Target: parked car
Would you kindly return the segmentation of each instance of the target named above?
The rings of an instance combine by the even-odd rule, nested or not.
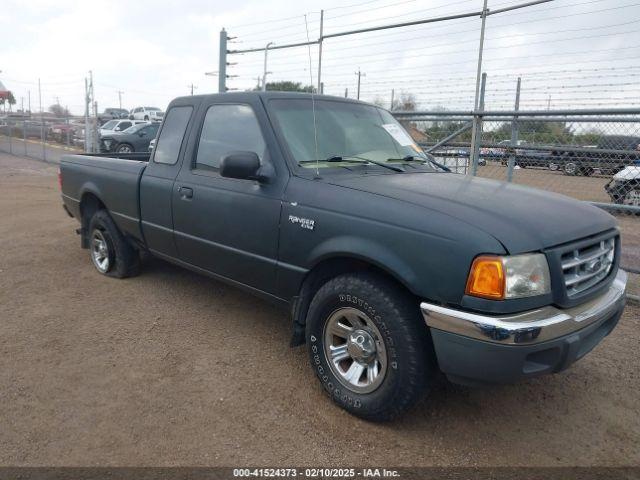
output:
[[[635,161],[633,166],[628,166],[615,174],[610,182],[605,187],[606,192],[608,193],[613,203],[640,207],[640,161]]]
[[[142,120],[136,120],[122,119],[120,120],[110,120],[100,127],[99,132],[101,137],[107,135],[111,134],[115,132],[122,132],[127,129],[134,125],[145,123],[149,123]]]
[[[129,114],[129,110],[118,108],[106,108],[102,113],[98,115],[98,120],[101,125],[113,119],[120,119],[127,118]]]
[[[58,123],[54,124],[49,127],[49,138],[54,140],[60,143],[67,143],[67,141],[73,144],[73,139],[76,133],[76,130],[81,126],[77,123],[73,122],[66,122],[62,123]]]
[[[19,121],[14,123],[12,128],[13,136],[22,136],[26,138],[40,138],[46,135],[48,127],[41,122],[37,121]]]
[[[416,402],[441,369],[451,381],[465,384],[500,383],[561,371],[584,356],[614,329],[624,309],[626,274],[619,266],[620,236],[614,217],[593,205],[556,194],[483,178],[448,173],[424,154],[390,113],[376,106],[344,98],[284,92],[241,92],[178,98],[170,104],[152,153],[120,158],[88,155],[63,156],[60,168],[61,197],[68,213],[79,220],[81,241],[98,273],[120,278],[137,274],[142,251],[242,288],[287,308],[291,315],[292,345],[306,344],[311,367],[332,401],[350,412],[368,420],[387,420],[400,414]],[[265,375],[272,374],[268,360],[261,366]]]
[[[553,163],[567,175],[590,175],[597,170],[606,175],[612,175],[628,166],[633,165],[634,161],[640,159],[640,137],[616,135],[606,135],[601,137],[596,145],[587,146],[579,148],[566,148],[558,147],[551,152]]]
[[[157,121],[161,121],[163,117],[164,113],[162,110],[156,107],[137,107],[132,109],[128,119],[134,120]]]
[[[129,153],[138,152],[147,152],[150,141],[155,138],[159,127],[159,123],[153,123],[145,122],[133,126],[121,132],[115,132],[103,136],[100,140],[100,150],[104,152]]]

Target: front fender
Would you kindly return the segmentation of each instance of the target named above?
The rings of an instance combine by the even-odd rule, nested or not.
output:
[[[408,261],[404,259],[390,248],[371,239],[350,235],[345,235],[331,238],[315,246],[310,252],[305,263],[310,266],[311,270],[324,261],[341,257],[359,260],[377,267],[392,276],[410,290],[414,290],[419,281],[418,274]],[[427,289],[429,285],[424,285]]]

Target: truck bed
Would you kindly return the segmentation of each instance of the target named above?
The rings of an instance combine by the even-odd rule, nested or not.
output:
[[[147,165],[149,154],[134,154],[122,155],[118,158],[111,155],[97,154],[88,155],[66,155],[61,158],[60,171],[64,180],[62,184],[62,194],[64,203],[71,214],[79,219],[81,215],[79,206],[83,196],[94,195],[104,203],[118,226],[125,235],[129,235],[138,240],[142,240],[142,235],[139,214],[139,185],[141,176]]]

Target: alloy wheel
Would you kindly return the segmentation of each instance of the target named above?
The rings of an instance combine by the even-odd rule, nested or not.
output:
[[[380,386],[385,377],[387,366],[387,355],[386,346],[379,330],[370,318],[363,312],[355,308],[347,307],[334,311],[329,317],[325,325],[324,334],[324,353],[331,370],[341,384],[352,392],[359,393],[370,393]]]

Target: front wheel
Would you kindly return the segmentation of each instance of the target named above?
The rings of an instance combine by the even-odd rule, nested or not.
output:
[[[417,301],[394,283],[383,277],[367,273],[341,275],[329,281],[319,289],[311,303],[307,317],[306,339],[312,367],[325,390],[335,403],[356,416],[375,421],[383,421],[395,418],[412,406],[421,396],[433,376],[434,355],[428,330],[420,315]]]
[[[550,162],[548,165],[548,169],[552,171],[557,171],[559,169],[559,165],[558,164],[554,162]]]

